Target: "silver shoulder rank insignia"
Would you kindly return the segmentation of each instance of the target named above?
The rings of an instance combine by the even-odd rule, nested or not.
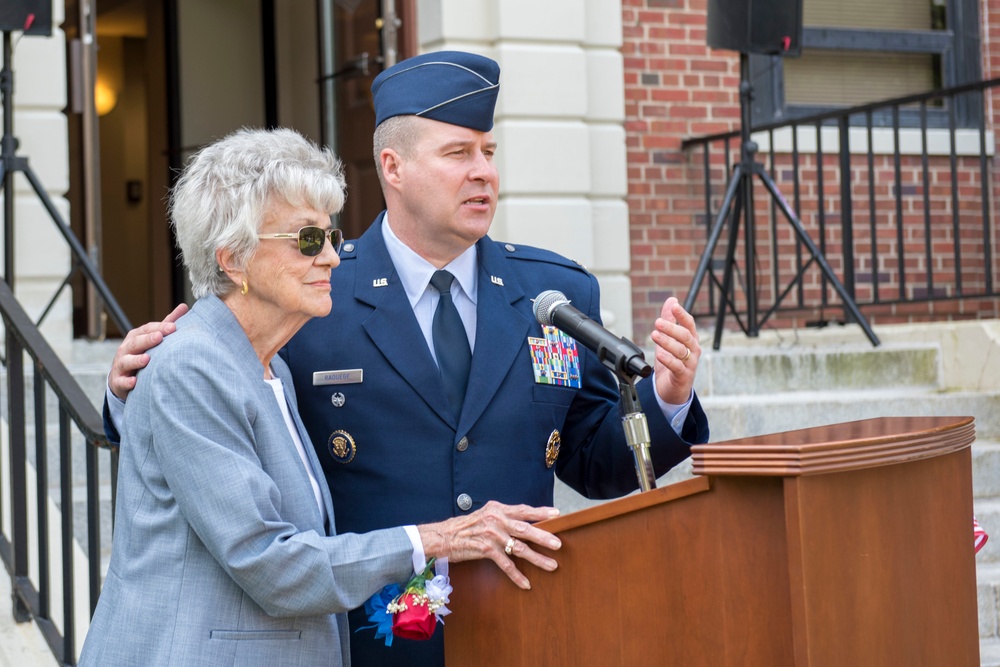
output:
[[[551,468],[555,463],[560,452],[561,438],[560,434],[558,430],[553,430],[546,445],[545,454],[545,462],[547,468]]]
[[[497,276],[491,276],[490,278],[492,283],[497,285],[500,286],[504,286],[504,282],[503,282],[502,278],[501,278]]]
[[[388,286],[388,278],[379,278],[373,280],[373,287],[383,287]]]
[[[328,440],[328,448],[333,459],[337,462],[344,464],[350,463],[356,455],[356,446],[355,442],[350,434],[343,430],[336,430],[330,436]]]

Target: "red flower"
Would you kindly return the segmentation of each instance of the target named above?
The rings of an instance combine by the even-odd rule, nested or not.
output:
[[[400,606],[405,605],[405,609],[393,614],[393,620],[392,631],[394,636],[415,640],[424,640],[431,637],[436,627],[437,619],[435,615],[429,611],[426,596],[416,595],[412,593],[404,593],[398,601]]]

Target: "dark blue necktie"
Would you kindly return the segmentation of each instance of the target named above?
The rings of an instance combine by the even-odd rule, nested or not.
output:
[[[455,277],[445,270],[437,270],[430,280],[431,285],[440,292],[440,298],[433,319],[432,332],[435,354],[449,401],[456,417],[460,414],[467,386],[471,361],[471,351],[467,335],[461,318],[452,300],[451,285]]]

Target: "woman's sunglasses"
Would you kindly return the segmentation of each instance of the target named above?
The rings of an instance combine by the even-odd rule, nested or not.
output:
[[[258,234],[258,239],[297,239],[299,250],[305,256],[314,257],[321,253],[325,242],[328,237],[335,252],[339,255],[344,241],[342,230],[337,228],[325,229],[313,226],[307,226],[299,229],[297,233],[286,233]]]

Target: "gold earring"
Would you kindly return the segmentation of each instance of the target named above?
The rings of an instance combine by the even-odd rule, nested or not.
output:
[[[242,282],[241,293],[242,295],[246,295],[249,291],[249,287],[247,281],[244,279]]]

